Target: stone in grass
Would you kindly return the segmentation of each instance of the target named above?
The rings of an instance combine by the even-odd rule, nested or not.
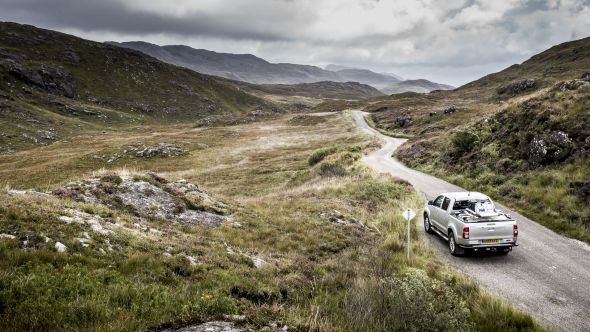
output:
[[[251,258],[252,262],[256,268],[262,268],[263,266],[267,264],[267,262],[260,258],[255,256],[253,256],[249,257]]]
[[[245,331],[244,329],[236,326],[233,322],[216,321],[207,322],[202,324],[197,325],[189,326],[176,330],[176,332],[240,332]]]
[[[136,152],[136,156],[141,158],[164,157],[172,157],[182,155],[188,152],[175,144],[164,143],[160,143],[156,146],[144,146]]]
[[[58,252],[63,253],[67,251],[67,247],[62,243],[60,242],[56,242],[55,244],[55,248],[57,251]]]

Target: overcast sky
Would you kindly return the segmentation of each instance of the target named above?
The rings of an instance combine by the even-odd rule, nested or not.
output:
[[[20,22],[61,31],[97,41],[121,41],[142,40],[161,45],[180,44],[222,52],[254,54],[272,62],[286,62],[319,65],[333,63],[395,73],[407,78],[427,78],[438,82],[459,85],[525,60],[531,56],[558,43],[590,36],[590,0],[425,0],[405,1],[383,0],[29,0],[0,0],[0,20]]]

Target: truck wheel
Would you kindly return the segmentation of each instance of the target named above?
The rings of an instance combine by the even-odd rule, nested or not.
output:
[[[449,231],[448,239],[449,249],[450,253],[454,256],[460,255],[459,254],[459,249],[456,243],[453,232],[451,231]]]
[[[430,222],[430,218],[429,218],[428,214],[424,214],[424,228],[426,233],[431,234],[433,233],[432,226]]]

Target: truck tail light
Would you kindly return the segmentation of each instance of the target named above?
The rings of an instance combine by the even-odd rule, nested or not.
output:
[[[518,236],[518,227],[515,223],[515,225],[513,225],[513,234],[514,238],[517,238]]]
[[[463,230],[463,239],[469,239],[469,227],[464,227]]]

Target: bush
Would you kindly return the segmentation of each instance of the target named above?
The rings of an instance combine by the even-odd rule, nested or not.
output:
[[[406,186],[399,182],[389,182],[369,180],[363,183],[363,185],[356,189],[352,194],[352,199],[358,200],[369,201],[376,204],[378,203],[382,203],[401,198],[404,193],[406,193]]]
[[[358,279],[347,299],[346,305],[348,322],[351,330],[358,331],[468,331],[473,330],[473,324],[470,318],[470,313],[465,303],[454,291],[438,280],[429,278],[424,271],[412,269],[398,277],[393,277]]]
[[[317,150],[312,153],[308,159],[308,164],[311,166],[315,165],[320,162],[325,158],[330,155],[336,153],[338,150],[338,148],[331,146],[333,147],[328,147],[320,149]]]
[[[455,155],[460,156],[472,150],[475,145],[477,144],[479,139],[477,135],[471,132],[465,131],[459,131],[453,136],[451,140],[453,151]]]
[[[325,177],[334,177],[345,176],[347,172],[345,168],[340,162],[334,161],[329,161],[322,163],[320,166],[319,175]]]
[[[121,177],[115,174],[106,174],[108,175],[103,175],[100,179],[101,182],[105,183],[109,183],[117,185],[121,184],[123,181]]]

